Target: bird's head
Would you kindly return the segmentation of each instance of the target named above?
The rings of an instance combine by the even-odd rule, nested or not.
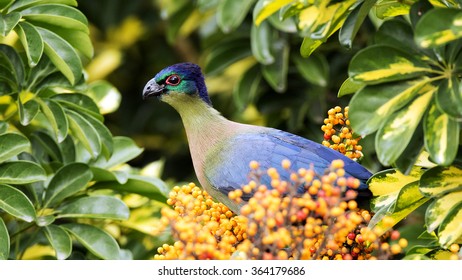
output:
[[[143,91],[143,99],[146,99],[150,97],[157,97],[161,100],[168,96],[180,96],[185,95],[193,97],[198,97],[207,104],[212,105],[208,95],[207,90],[202,72],[198,65],[191,63],[178,63],[165,68],[155,75],[156,76],[146,84]]]

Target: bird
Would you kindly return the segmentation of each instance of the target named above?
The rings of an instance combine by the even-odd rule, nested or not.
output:
[[[255,161],[259,163],[261,169],[280,168],[282,160],[289,159],[295,171],[299,168],[312,166],[317,174],[322,174],[334,159],[340,159],[344,161],[344,167],[346,174],[360,180],[361,184],[359,188],[369,196],[369,192],[366,182],[372,175],[365,167],[340,153],[321,144],[294,134],[274,128],[240,123],[227,119],[213,107],[201,68],[196,64],[189,62],[184,62],[171,65],[163,69],[147,82],[142,93],[142,99],[148,99],[154,97],[172,106],[180,115],[186,133],[195,173],[200,184],[212,197],[225,205],[234,213],[238,213],[242,204],[232,200],[228,196],[229,192],[243,187],[248,181],[248,175],[250,171],[249,163]],[[262,183],[270,187],[270,182],[265,182],[263,177]]]

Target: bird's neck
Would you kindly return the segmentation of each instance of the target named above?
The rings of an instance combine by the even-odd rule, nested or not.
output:
[[[225,118],[216,110],[198,98],[184,94],[170,94],[163,97],[163,101],[175,108],[180,115],[184,125],[188,140],[191,155],[196,173],[201,184],[205,185],[204,167],[205,161],[208,154],[213,152],[221,143],[240,129],[240,124],[230,121]]]
[[[212,107],[196,97],[185,94],[170,94],[162,98],[164,101],[174,107],[180,115],[188,135],[188,141],[190,136],[194,136],[205,135],[210,136],[225,130],[224,124],[228,124],[232,122],[223,117],[219,112]]]

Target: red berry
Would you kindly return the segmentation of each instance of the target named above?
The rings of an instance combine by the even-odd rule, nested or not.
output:
[[[324,134],[324,139],[326,140],[330,140],[331,139],[331,135]]]
[[[296,215],[298,220],[301,221],[305,220],[307,217],[307,213],[301,210],[299,210]]]
[[[394,229],[391,233],[391,237],[390,235],[391,240],[398,240],[400,238],[400,234],[399,231],[395,230]]]
[[[353,240],[354,240],[356,236],[355,233],[351,232],[347,235],[347,237],[348,239]]]

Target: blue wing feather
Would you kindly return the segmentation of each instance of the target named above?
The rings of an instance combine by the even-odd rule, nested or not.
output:
[[[205,174],[211,185],[218,189],[223,193],[227,193],[234,189],[240,188],[249,181],[249,175],[250,170],[249,165],[250,161],[254,160],[258,161],[263,170],[273,167],[277,168],[283,180],[288,180],[290,175],[282,170],[281,163],[283,159],[290,159],[292,164],[292,169],[307,168],[313,167],[318,174],[323,174],[325,169],[329,166],[332,161],[341,158],[345,163],[345,170],[347,174],[356,178],[360,179],[362,183],[360,189],[367,189],[365,182],[372,174],[369,171],[359,164],[340,153],[315,142],[290,133],[274,129],[269,128],[256,131],[252,133],[244,133],[238,134],[222,143],[218,149],[213,152],[213,156],[208,157],[206,163]],[[264,175],[261,183],[270,186],[269,177]]]

